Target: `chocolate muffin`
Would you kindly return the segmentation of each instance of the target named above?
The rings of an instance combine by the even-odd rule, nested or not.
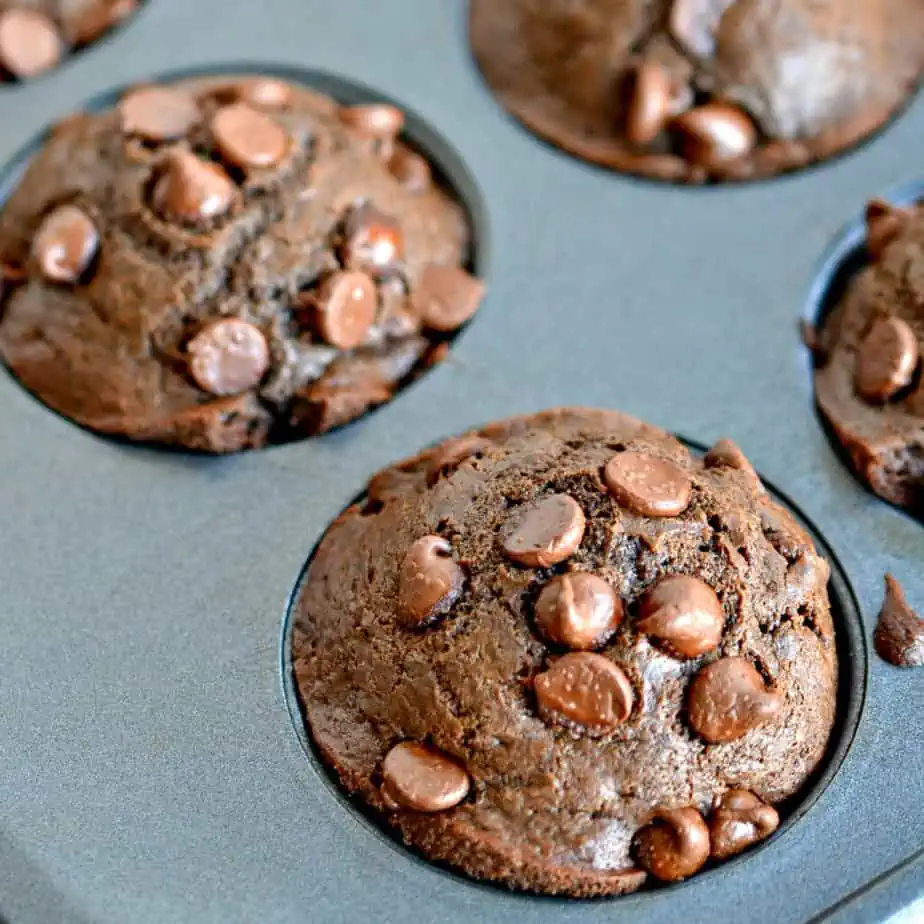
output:
[[[0,80],[21,80],[34,77],[54,67],[69,53],[94,41],[136,11],[141,0],[0,0]]]
[[[799,792],[825,752],[835,713],[837,659],[826,585],[830,571],[794,518],[770,499],[742,453],[725,439],[700,459],[664,432],[618,413],[565,408],[497,423],[435,447],[375,475],[365,498],[340,516],[320,542],[295,600],[292,645],[296,683],[310,736],[344,788],[364,801],[423,855],[512,888],[578,896],[624,893],[639,888],[649,875],[664,882],[682,879],[769,836],[779,824],[775,805]]]
[[[924,509],[924,389],[921,384],[920,358],[924,324],[924,205],[902,208],[874,199],[866,210],[868,264],[847,283],[841,298],[822,322],[815,346],[816,367],[815,378],[817,403],[860,478],[884,499],[920,514]]]
[[[686,183],[767,177],[820,160],[847,148],[883,124],[913,91],[924,65],[924,5],[915,0],[587,0],[471,0],[471,42],[478,65],[501,104],[536,133],[575,155],[618,170]]]
[[[0,354],[23,384],[58,412],[96,431],[212,452],[227,452],[324,432],[390,399],[398,387],[441,357],[451,334],[474,314],[483,285],[467,272],[469,229],[465,214],[434,178],[429,162],[399,139],[404,116],[391,105],[346,106],[303,88],[269,78],[217,78],[133,89],[110,111],[75,116],[57,126],[0,213],[0,261],[6,282],[0,321]]]

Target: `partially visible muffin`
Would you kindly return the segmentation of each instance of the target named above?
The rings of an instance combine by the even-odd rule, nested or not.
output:
[[[771,500],[740,450],[725,439],[700,459],[664,432],[617,413],[567,408],[505,421],[445,442],[375,475],[363,500],[336,519],[316,551],[294,604],[293,655],[296,683],[310,736],[346,790],[363,799],[423,855],[512,888],[578,896],[624,893],[639,888],[649,875],[667,882],[692,876],[708,862],[735,855],[772,834],[780,821],[774,805],[798,793],[825,753],[835,714],[838,663],[826,585],[830,570],[791,515]]]
[[[591,0],[471,0],[471,43],[477,63],[502,104],[532,130],[575,155],[620,170],[685,183],[765,177],[800,167],[842,151],[882,125],[914,89],[924,66],[924,5],[915,0]]]
[[[97,431],[213,452],[226,452],[318,434],[390,399],[398,388],[442,356],[448,337],[477,310],[484,286],[464,268],[469,258],[468,218],[436,180],[426,159],[399,140],[404,116],[389,105],[342,107],[327,97],[275,79],[242,76],[132,89],[111,111],[73,116],[55,129],[0,213],[0,262],[6,277],[0,320],[0,354],[22,383],[56,411]]]
[[[866,207],[868,264],[849,282],[840,301],[822,322],[815,347],[816,366],[815,377],[817,403],[847,454],[856,473],[880,497],[918,513],[924,512],[924,388],[921,381],[921,347],[924,340],[924,205],[902,208],[876,199]]]
[[[69,53],[94,41],[135,12],[140,5],[141,0],[0,0],[0,80],[23,80],[35,77],[53,68]]]

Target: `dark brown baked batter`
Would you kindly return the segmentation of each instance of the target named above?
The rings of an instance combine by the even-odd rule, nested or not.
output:
[[[123,21],[138,9],[142,0],[0,0],[0,80],[22,80],[35,77],[56,66],[68,53],[92,42]]]
[[[727,440],[701,460],[662,431],[617,413],[567,408],[505,421],[434,447],[373,477],[366,498],[339,517],[320,543],[297,597],[293,635],[294,672],[310,734],[346,789],[362,798],[425,855],[514,888],[583,896],[631,892],[651,876],[669,881],[693,875],[710,859],[729,857],[771,834],[779,821],[772,805],[799,791],[825,751],[836,708],[836,652],[826,587],[829,569],[793,518],[769,499],[741,451]]]
[[[813,353],[816,361],[815,385],[818,405],[847,453],[857,474],[881,497],[919,513],[924,509],[924,395],[920,373],[921,340],[924,328],[924,207],[901,208],[876,200],[867,206],[867,250],[870,263],[850,282],[842,299],[822,324]]]
[[[23,384],[60,413],[98,431],[214,452],[227,452],[324,432],[391,398],[399,387],[442,356],[448,336],[476,312],[484,286],[466,271],[469,231],[463,211],[439,187],[426,160],[398,140],[404,114],[387,104],[342,108],[331,99],[271,78],[222,78],[133,89],[110,112],[73,116],[57,127],[0,213],[0,260],[4,284],[0,297],[0,354]]]
[[[502,104],[532,130],[571,153],[615,169],[673,181],[693,183],[763,177],[797,168],[840,152],[882,125],[914,89],[924,66],[924,6],[917,0],[540,0],[471,0],[471,43],[478,65]]]

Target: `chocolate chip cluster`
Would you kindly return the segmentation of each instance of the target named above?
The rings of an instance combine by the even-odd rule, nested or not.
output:
[[[540,718],[574,736],[595,738],[608,735],[644,706],[625,671],[604,653],[623,620],[632,619],[636,630],[671,658],[685,660],[707,656],[720,646],[727,617],[716,590],[697,576],[680,572],[663,575],[630,607],[603,578],[588,571],[562,571],[543,583],[534,601],[531,624],[550,649],[545,669],[527,679]],[[634,838],[637,862],[663,882],[683,879],[697,872],[710,858],[727,859],[776,831],[778,813],[753,793],[734,788],[717,795],[708,822],[695,806],[656,808]],[[686,719],[693,732],[709,746],[737,741],[759,726],[779,720],[784,700],[746,657],[724,656],[704,664],[692,677],[687,692]],[[588,522],[580,503],[568,494],[552,492],[511,511],[497,538],[505,558],[525,569],[554,569],[565,564],[581,546]],[[451,543],[437,534],[417,539],[406,552],[398,578],[396,616],[403,630],[438,631],[462,595],[466,584],[465,566],[454,559]],[[388,752],[381,767],[383,797],[391,808],[436,813],[459,805],[470,792],[470,777],[457,760],[423,741],[401,741]],[[614,500],[632,516],[662,519],[677,517],[687,509],[694,491],[689,474],[674,462],[643,451],[624,450],[612,456],[603,469],[603,483]],[[468,438],[438,453],[430,463],[433,481],[487,448],[484,439]],[[725,439],[706,456],[706,465],[739,469],[757,486],[759,480],[742,453]]]
[[[779,825],[775,807],[799,793],[824,755],[836,715],[837,653],[826,585],[829,571],[805,532],[770,496],[738,447],[724,439],[699,458],[662,431],[614,412],[566,408],[495,423],[429,448],[376,474],[362,499],[337,518],[318,545],[293,605],[292,666],[306,722],[320,754],[345,787],[426,856],[510,887],[570,896],[614,895],[636,890],[649,878],[680,880],[765,838]]]

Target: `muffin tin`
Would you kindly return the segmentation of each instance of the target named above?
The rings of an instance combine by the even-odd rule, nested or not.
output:
[[[19,922],[315,921],[324,924],[455,920],[572,922],[777,922],[881,920],[924,892],[924,782],[919,769],[924,690],[918,673],[894,669],[867,652],[888,569],[901,580],[912,604],[924,609],[923,525],[866,493],[840,462],[813,409],[810,359],[798,339],[797,320],[818,310],[820,281],[831,271],[825,253],[868,198],[918,174],[924,98],[918,98],[889,129],[848,157],[779,180],[697,191],[620,177],[575,161],[540,143],[503,115],[486,91],[468,55],[464,1],[268,0],[259,5],[155,0],[133,26],[39,82],[0,94],[0,163],[8,164],[0,194],[15,180],[17,156],[50,123],[114,88],[177,71],[271,71],[339,93],[366,93],[300,69],[337,74],[417,113],[410,132],[457,182],[473,213],[490,294],[446,361],[379,411],[326,437],[219,460],[127,445],[88,434],[45,409],[9,376],[0,376],[0,418],[3,422],[0,555],[4,639],[0,721],[0,916]],[[832,586],[848,670],[840,732],[824,773],[783,830],[764,847],[686,883],[616,899],[582,902],[506,893],[425,864],[391,840],[340,796],[306,746],[288,677],[286,615],[302,566],[326,527],[376,469],[424,445],[485,421],[563,403],[617,408],[676,432],[699,446],[729,434],[809,525],[836,566]]]

